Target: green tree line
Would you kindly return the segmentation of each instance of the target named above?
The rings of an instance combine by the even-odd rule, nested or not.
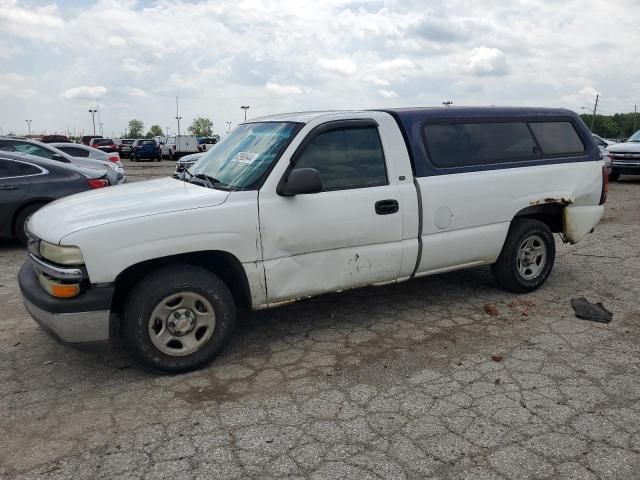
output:
[[[593,127],[593,133],[605,138],[623,139],[629,137],[638,129],[640,129],[640,115],[632,113],[628,113],[609,115],[596,115]],[[581,114],[580,116],[587,126],[591,127],[593,116],[592,114]]]
[[[158,125],[152,125],[147,133],[144,135],[144,124],[141,120],[133,119],[128,122],[128,130],[125,137],[134,139],[143,138],[151,138],[164,135],[162,128]],[[203,117],[199,117],[193,120],[192,125],[188,127],[187,131],[192,135],[199,136],[213,136],[213,123],[210,119]]]

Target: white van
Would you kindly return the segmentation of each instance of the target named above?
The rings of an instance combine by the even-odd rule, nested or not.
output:
[[[516,294],[538,289],[550,275],[555,259],[554,233],[567,242],[577,242],[594,229],[603,214],[608,178],[600,153],[587,128],[575,113],[562,109],[518,108],[432,108],[365,111],[313,112],[267,117],[242,124],[177,178],[164,178],[85,193],[54,202],[35,213],[29,222],[30,256],[18,275],[25,303],[33,318],[64,343],[103,342],[120,332],[131,354],[145,366],[168,372],[186,371],[210,362],[222,349],[234,329],[237,308],[264,309],[312,296],[357,287],[395,283],[416,277],[481,265],[490,265],[497,285]]]
[[[173,161],[185,155],[199,152],[197,137],[188,135],[180,135],[178,136],[173,136],[167,137],[166,142],[160,145],[161,149],[161,154],[163,158],[166,157]]]

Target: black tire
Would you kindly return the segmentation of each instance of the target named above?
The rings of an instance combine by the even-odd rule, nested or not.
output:
[[[137,162],[137,158],[136,155],[130,155],[129,157],[132,162]]]
[[[134,359],[146,367],[156,371],[173,374],[194,370],[211,362],[222,350],[235,328],[236,310],[233,296],[225,284],[214,274],[200,267],[185,265],[176,265],[163,268],[148,275],[138,282],[131,291],[125,303],[122,318],[122,336],[127,349]],[[149,331],[149,323],[153,310],[168,297],[174,294],[190,292],[203,297],[212,305],[215,315],[215,324],[211,336],[195,352],[182,356],[169,355],[158,349],[151,339]],[[168,329],[166,322],[163,328]]]
[[[14,223],[14,231],[16,236],[22,244],[27,245],[28,237],[25,228],[26,228],[26,224],[30,217],[38,210],[46,204],[39,203],[37,204],[33,204],[26,207],[21,210],[16,217]]]
[[[170,151],[169,154],[169,159],[170,161],[174,161],[174,156],[172,151]]]
[[[619,173],[621,172],[613,171],[609,174],[608,180],[613,182],[618,180],[621,174]]]
[[[551,272],[555,261],[555,243],[553,234],[546,224],[538,220],[522,218],[514,220],[511,225],[504,245],[497,261],[492,266],[492,272],[497,283],[503,289],[516,293],[527,293],[535,290],[545,283]],[[544,260],[532,253],[530,248],[524,245],[529,240],[538,250],[538,243],[544,248]]]
[[[158,162],[162,161],[161,160],[161,157],[155,157],[155,161]]]

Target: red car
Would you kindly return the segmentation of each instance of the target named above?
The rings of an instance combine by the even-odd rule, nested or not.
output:
[[[94,138],[89,141],[89,146],[100,150],[109,153],[114,152],[118,152],[118,147],[115,143],[113,139],[107,138]]]

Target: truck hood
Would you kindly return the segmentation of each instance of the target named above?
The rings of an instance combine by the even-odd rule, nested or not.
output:
[[[101,225],[142,217],[219,205],[225,202],[229,195],[228,191],[217,190],[195,185],[171,178],[158,179],[103,188],[74,195],[58,200],[38,210],[29,220],[28,229],[37,237],[52,243],[58,243],[66,236],[77,231]]]
[[[618,152],[635,153],[640,153],[640,142],[624,142],[626,143],[621,143],[613,145],[607,147],[607,151],[614,153]]]

